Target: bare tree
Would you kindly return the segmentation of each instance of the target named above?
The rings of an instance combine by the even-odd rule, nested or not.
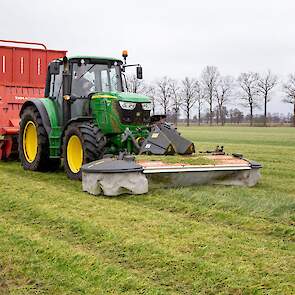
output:
[[[222,125],[226,124],[225,123],[225,115],[224,111],[225,109],[225,105],[229,100],[231,96],[234,85],[234,81],[233,77],[229,76],[224,76],[219,78],[215,91],[219,116]]]
[[[290,74],[286,83],[283,84],[283,90],[285,94],[285,99],[284,97],[283,102],[293,104],[293,127],[295,127],[295,74]]]
[[[206,99],[209,105],[210,121],[210,125],[212,125],[213,115],[213,107],[215,90],[217,85],[217,83],[219,76],[219,72],[216,66],[207,66],[203,71],[201,77],[202,84],[203,84],[206,95]]]
[[[171,99],[171,91],[170,87],[171,79],[170,79],[166,76],[161,79],[157,81],[156,82],[157,89],[158,95],[158,99],[159,103],[163,109],[165,115],[167,115],[167,112],[169,107],[171,103],[170,101]]]
[[[201,123],[201,111],[204,103],[205,97],[205,92],[200,82],[198,81],[197,80],[195,84],[196,90],[196,101],[198,116],[198,124],[200,127]]]
[[[185,78],[182,82],[182,90],[183,104],[182,106],[185,112],[186,116],[187,127],[188,125],[189,127],[190,119],[190,113],[192,108],[196,102],[196,81],[195,79],[191,79],[187,77],[185,77]]]
[[[218,126],[219,124],[219,117],[220,117],[218,105],[217,104],[213,110],[213,120],[215,117],[216,123]]]
[[[272,74],[270,70],[268,70],[267,73],[262,76],[259,77],[258,84],[258,90],[261,94],[263,96],[264,102],[264,126],[268,125],[267,124],[267,104],[270,100],[271,99],[270,94],[271,92],[277,84],[278,80],[276,75]]]
[[[155,115],[156,103],[156,86],[153,84],[147,84],[149,85],[145,85],[145,87],[143,93],[144,94],[150,98],[151,99],[152,107],[152,114]]]
[[[238,82],[240,86],[241,90],[242,88],[241,98],[246,104],[249,108],[250,112],[250,125],[253,126],[253,109],[258,106],[257,100],[259,91],[258,90],[258,81],[259,77],[258,73],[250,72],[246,72],[248,73],[241,73],[239,77],[238,78]]]
[[[145,90],[145,84],[143,80],[141,80],[137,79],[136,75],[126,75],[127,90],[128,92],[137,93],[143,93]]]
[[[178,81],[173,79],[173,80],[170,81],[170,85],[171,101],[171,106],[173,110],[174,116],[174,122],[176,126],[177,124],[180,108],[182,104],[182,99],[179,86]]]

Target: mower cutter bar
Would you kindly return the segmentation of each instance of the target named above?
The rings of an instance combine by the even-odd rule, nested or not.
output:
[[[196,166],[181,166],[177,167],[173,166],[150,167],[144,168],[143,172],[144,174],[165,173],[189,172],[201,172],[222,171],[236,171],[249,170],[253,169],[249,166],[225,166],[222,165],[218,166],[202,166],[204,167]]]

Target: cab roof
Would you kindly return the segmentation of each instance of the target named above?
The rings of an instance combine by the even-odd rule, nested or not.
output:
[[[92,56],[71,56],[67,58],[70,60],[71,62],[71,60],[80,59],[87,59],[93,62],[106,62],[110,61],[123,63],[121,62],[123,61],[117,58],[108,57]]]

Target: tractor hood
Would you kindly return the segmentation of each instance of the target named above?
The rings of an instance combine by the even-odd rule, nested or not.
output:
[[[139,94],[136,93],[120,92],[116,94],[118,95],[117,96],[120,101],[132,102],[136,102],[147,103],[151,102],[149,97]]]
[[[139,94],[135,93],[123,92],[105,92],[103,93],[97,93],[92,96],[93,99],[98,98],[112,98],[116,99],[120,101],[142,103],[150,103],[151,101],[149,97]]]

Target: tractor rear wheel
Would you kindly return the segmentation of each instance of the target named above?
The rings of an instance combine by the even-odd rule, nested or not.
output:
[[[35,171],[43,171],[48,169],[49,159],[49,146],[48,137],[45,129],[40,115],[37,109],[33,107],[29,107],[24,110],[22,114],[20,123],[19,144],[19,155],[21,163],[24,169]]]
[[[82,180],[82,173],[81,169],[82,165],[99,159],[103,157],[106,143],[106,138],[96,125],[90,122],[85,122],[81,123],[76,123],[72,124],[66,129],[63,141],[63,150],[64,168],[67,175],[70,179],[78,180]]]

